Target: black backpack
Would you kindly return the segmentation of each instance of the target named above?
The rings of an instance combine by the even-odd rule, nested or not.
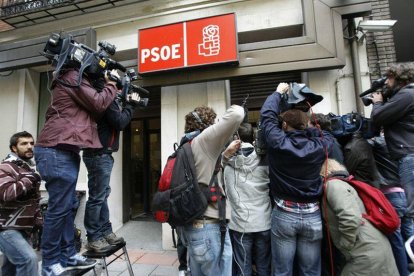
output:
[[[152,210],[156,220],[163,223],[167,222],[173,227],[186,225],[190,223],[195,219],[203,215],[208,205],[208,200],[198,183],[196,172],[195,165],[190,143],[186,142],[175,149],[174,153],[169,156],[159,181],[158,190],[154,195],[152,203]]]

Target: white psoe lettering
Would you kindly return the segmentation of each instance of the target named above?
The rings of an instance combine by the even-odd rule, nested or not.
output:
[[[162,48],[156,47],[154,47],[150,49],[141,49],[141,61],[140,61],[143,65],[146,61],[148,57],[153,62],[158,62],[160,59],[164,61],[171,59],[178,59],[182,57],[179,53],[179,52],[181,45],[179,44],[174,44],[170,46],[166,45],[161,47]]]

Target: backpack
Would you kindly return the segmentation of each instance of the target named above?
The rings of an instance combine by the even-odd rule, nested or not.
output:
[[[356,180],[352,175],[346,178],[330,178],[327,180],[334,179],[339,179],[344,181],[351,185],[357,192],[364,205],[367,213],[362,215],[365,219],[369,220],[376,228],[386,235],[392,234],[393,232],[397,230],[400,225],[400,220],[398,215],[395,209],[388,200],[382,192],[376,188],[371,186],[363,181]]]
[[[208,187],[204,185],[201,187],[198,183],[194,160],[191,148],[191,140],[181,144],[168,158],[162,174],[159,180],[158,190],[154,195],[152,203],[152,210],[154,214],[154,219],[162,223],[167,222],[173,227],[182,226],[192,223],[197,218],[201,218],[207,207],[209,202],[225,202],[222,198],[221,189],[217,186],[216,177],[218,171],[215,171]]]

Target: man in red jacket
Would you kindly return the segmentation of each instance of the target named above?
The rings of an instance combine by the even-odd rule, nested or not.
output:
[[[4,253],[4,257],[1,275],[14,275],[21,276],[38,274],[38,262],[36,254],[28,241],[30,235],[34,233],[34,229],[41,224],[41,219],[39,205],[40,193],[39,195],[40,176],[35,170],[35,164],[33,160],[33,153],[34,139],[30,133],[23,131],[13,135],[10,140],[10,152],[0,165],[0,250]],[[18,216],[24,212],[24,219]]]
[[[84,73],[81,77],[81,82],[78,87],[79,73],[78,69],[69,68],[65,70],[60,70],[60,74],[56,76],[52,84],[53,90],[50,104],[47,110],[45,126],[40,133],[35,149],[35,159],[42,179],[46,181],[46,188],[49,194],[48,207],[45,219],[42,237],[42,275],[48,276],[61,275],[66,275],[68,270],[90,268],[95,265],[96,261],[84,257],[76,253],[74,242],[74,215],[72,210],[74,206],[75,191],[80,165],[80,150],[86,148],[102,148],[98,135],[96,120],[102,115],[114,99],[118,91],[115,81],[110,80],[106,75],[106,83],[100,94],[91,84],[93,80]]]

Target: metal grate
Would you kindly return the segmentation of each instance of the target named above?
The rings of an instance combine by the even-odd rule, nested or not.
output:
[[[51,21],[61,19],[108,9],[118,6],[127,5],[133,3],[143,2],[149,0],[2,0],[0,7],[0,23],[6,26],[9,26],[9,29],[14,29]]]

